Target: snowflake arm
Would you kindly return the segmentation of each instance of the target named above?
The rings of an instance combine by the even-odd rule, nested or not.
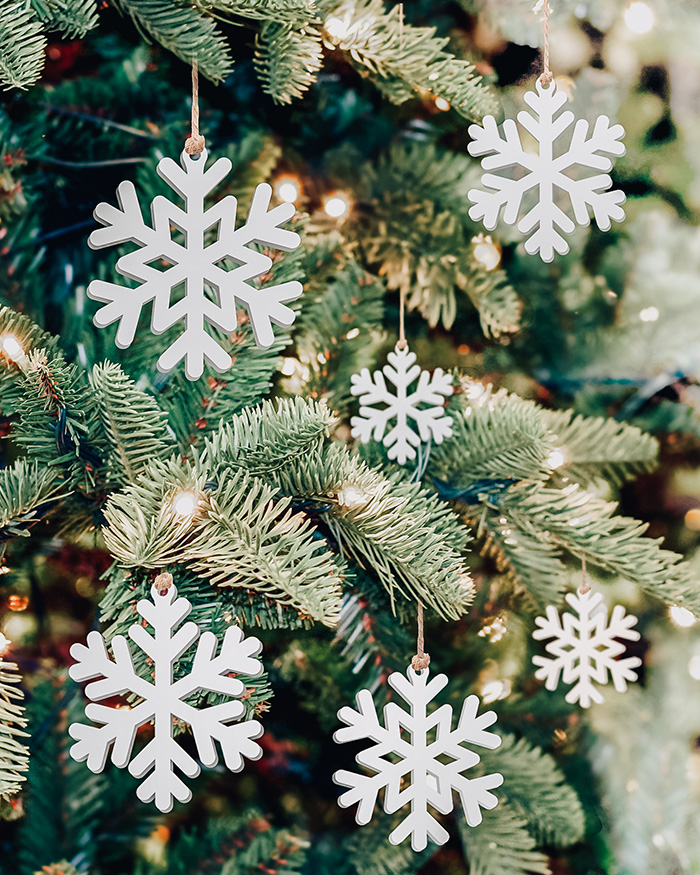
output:
[[[636,617],[626,614],[622,606],[615,606],[608,623],[600,593],[585,593],[567,594],[566,599],[575,612],[566,612],[560,617],[554,606],[548,606],[546,616],[535,619],[538,627],[533,633],[534,640],[551,640],[544,647],[552,657],[534,656],[533,663],[538,666],[535,677],[545,682],[545,687],[550,690],[556,689],[560,681],[567,685],[572,685],[566,696],[566,701],[573,703],[579,702],[582,708],[589,708],[592,702],[600,703],[604,699],[596,684],[606,684],[610,675],[616,690],[624,692],[627,682],[636,680],[634,669],[642,663],[638,657],[617,658],[626,650],[622,641],[637,641],[641,635],[633,627],[637,622]]]
[[[109,658],[102,636],[95,632],[89,634],[87,647],[77,644],[70,651],[78,663],[69,670],[74,680],[104,679],[88,684],[85,694],[94,701],[130,691],[144,700],[132,708],[114,708],[93,704],[87,705],[86,716],[101,727],[73,724],[68,731],[76,741],[70,753],[78,761],[86,760],[89,768],[99,772],[104,766],[112,744],[112,761],[120,768],[128,766],[132,775],[143,780],[137,791],[139,799],[154,803],[163,812],[170,811],[175,800],[185,802],[192,794],[175,769],[191,779],[199,774],[200,766],[173,738],[173,719],[177,718],[191,725],[201,763],[212,768],[218,761],[216,742],[221,746],[226,766],[235,771],[242,769],[244,757],[257,760],[263,751],[254,740],[262,734],[262,725],[254,719],[240,722],[246,710],[240,699],[245,693],[244,682],[229,673],[257,676],[262,672],[262,663],[254,657],[261,651],[261,642],[256,638],[244,639],[241,629],[234,626],[228,627],[219,655],[215,634],[206,631],[199,640],[191,670],[177,682],[173,682],[173,665],[200,635],[196,623],[183,623],[192,608],[185,598],[178,598],[174,585],[164,595],[152,588],[151,601],[144,599],[137,603],[137,612],[153,628],[153,635],[138,623],[129,628],[129,637],[150,659],[154,666],[154,682],[150,683],[136,674],[127,640],[119,635],[113,639],[114,662]],[[183,700],[202,689],[232,697],[230,701],[203,708],[196,708]],[[153,720],[155,725],[154,738],[129,762],[138,728]]]
[[[462,746],[464,742],[493,749],[500,744],[500,737],[485,730],[496,720],[492,711],[477,717],[478,698],[473,696],[466,699],[457,729],[452,730],[452,708],[447,704],[428,714],[428,706],[447,682],[446,676],[440,674],[428,682],[428,671],[415,672],[409,667],[407,675],[392,673],[388,682],[411,708],[408,713],[393,701],[384,707],[384,726],[380,720],[370,692],[364,689],[357,696],[357,710],[343,707],[338,716],[347,726],[337,731],[334,738],[339,743],[367,738],[375,743],[356,756],[357,762],[375,774],[367,775],[341,770],[334,775],[335,782],[350,789],[341,795],[338,803],[343,807],[358,803],[356,821],[362,825],[370,821],[378,799],[379,791],[384,789],[383,808],[390,815],[410,805],[410,811],[388,837],[391,843],[398,844],[410,836],[413,849],[420,852],[430,840],[441,845],[448,839],[447,832],[431,813],[430,808],[445,815],[454,809],[453,791],[461,796],[468,823],[472,825],[481,821],[480,808],[493,808],[498,799],[489,791],[502,783],[501,775],[489,775],[469,780],[462,773],[480,762],[477,752]],[[436,733],[434,742],[427,741],[434,728]],[[449,764],[443,761],[444,754],[450,759]]]
[[[398,345],[388,356],[388,363],[380,370],[371,375],[368,369],[363,369],[360,374],[352,376],[351,394],[359,396],[360,406],[359,415],[351,419],[352,435],[367,443],[371,437],[378,441],[382,440],[388,451],[388,457],[401,464],[416,457],[416,449],[422,441],[434,440],[438,444],[452,433],[452,418],[445,415],[443,402],[453,391],[451,376],[438,369],[431,375],[416,364],[416,356],[405,347],[401,350]],[[387,431],[388,424],[395,419],[395,425]],[[410,387],[418,379],[415,390],[411,392]]]

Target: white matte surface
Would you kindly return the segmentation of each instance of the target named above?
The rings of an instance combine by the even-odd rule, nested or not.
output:
[[[264,727],[256,720],[237,722],[246,712],[240,698],[246,693],[242,680],[228,676],[229,672],[256,677],[262,673],[262,663],[254,657],[260,654],[263,644],[256,638],[244,638],[242,630],[236,626],[228,626],[218,657],[216,636],[210,630],[202,633],[194,622],[182,623],[193,607],[187,599],[177,597],[176,587],[172,586],[164,596],[152,587],[151,600],[138,601],[137,610],[153,629],[153,636],[138,622],[129,628],[129,638],[153,660],[155,671],[154,683],[135,673],[129,644],[124,636],[115,636],[112,641],[113,661],[109,656],[103,636],[95,630],[89,633],[86,645],[75,643],[70,652],[77,663],[70,668],[70,676],[77,682],[93,680],[86,688],[86,695],[93,703],[131,691],[143,700],[137,705],[118,708],[95,704],[87,704],[86,716],[101,727],[73,723],[68,732],[76,741],[69,752],[77,762],[87,761],[88,768],[95,773],[103,770],[112,746],[111,761],[119,768],[129,767],[129,773],[140,779],[150,773],[138,787],[137,795],[144,803],[153,801],[161,812],[171,811],[175,799],[187,803],[192,793],[175,771],[176,767],[191,779],[200,773],[200,766],[173,738],[173,718],[178,718],[191,726],[200,760],[209,769],[219,762],[215,741],[220,744],[226,766],[233,772],[243,769],[243,757],[253,760],[259,759],[263,751],[255,739],[262,735]],[[232,697],[231,701],[199,709],[183,701],[200,690],[216,692]],[[173,683],[173,667],[180,656],[199,638],[191,672]],[[129,764],[138,728],[152,720],[156,723],[154,736]]]
[[[351,418],[352,434],[366,444],[372,437],[388,448],[388,457],[402,464],[416,457],[416,447],[432,438],[437,445],[452,434],[452,417],[445,415],[443,399],[453,393],[452,377],[438,368],[431,374],[416,365],[416,355],[405,348],[401,350],[398,346],[388,354],[388,364],[373,374],[366,368],[351,377],[353,395],[360,396],[360,415]],[[394,427],[387,431],[388,422],[396,420]],[[416,378],[418,382],[414,390],[409,390]],[[418,431],[412,427],[412,419]]]
[[[229,334],[237,328],[237,306],[246,307],[258,347],[269,348],[274,340],[273,324],[289,328],[296,314],[285,304],[301,296],[302,284],[292,281],[257,289],[246,281],[265,275],[272,266],[272,258],[249,247],[254,242],[285,251],[292,251],[300,244],[299,234],[278,227],[293,218],[294,206],[286,202],[268,210],[272,189],[266,182],[257,186],[245,224],[235,230],[237,199],[229,194],[207,210],[203,200],[228,174],[232,166],[229,158],[221,157],[205,170],[207,150],[196,159],[182,151],[181,166],[168,157],[157,164],[157,172],[184,201],[184,210],[159,194],[151,203],[152,227],[144,222],[134,183],[123,181],[117,189],[118,209],[104,202],[95,207],[94,217],[105,227],[91,232],[89,246],[96,249],[135,241],[139,248],[117,259],[116,271],[140,283],[135,289],[100,280],[89,283],[88,297],[106,304],[95,313],[94,324],[102,328],[118,321],[116,345],[125,349],[134,341],[142,308],[152,301],[151,331],[158,335],[181,322],[185,324],[179,336],[158,359],[158,369],[167,373],[184,359],[186,376],[193,381],[202,375],[205,361],[221,372],[231,367],[231,357],[205,328],[208,323]],[[172,290],[184,287],[185,296],[171,304]],[[184,244],[172,238],[171,225],[184,234]],[[205,245],[205,233],[216,226],[217,231],[210,245]],[[224,258],[229,258],[228,270],[221,265]]]
[[[625,644],[616,639],[635,641],[641,636],[635,628],[637,617],[625,613],[621,605],[614,606],[609,624],[602,594],[591,591],[586,593],[568,593],[565,598],[574,611],[559,614],[554,606],[547,606],[546,617],[536,617],[537,629],[532,633],[535,640],[554,639],[544,646],[553,658],[534,656],[533,663],[538,667],[534,677],[544,681],[547,690],[556,690],[560,679],[565,685],[574,684],[565,697],[569,703],[580,702],[581,707],[588,708],[592,702],[601,703],[604,699],[596,684],[606,685],[609,673],[616,690],[625,692],[627,681],[633,682],[638,679],[633,669],[642,663],[638,657],[616,658],[625,651]]]
[[[388,683],[410,707],[408,713],[393,701],[384,706],[384,720],[382,725],[370,690],[362,690],[356,695],[357,710],[346,706],[339,711],[338,717],[347,726],[335,731],[334,740],[339,743],[369,739],[375,743],[357,755],[356,761],[375,774],[370,776],[339,769],[333,776],[336,783],[349,789],[340,796],[338,803],[343,809],[357,803],[356,822],[362,826],[371,820],[380,790],[384,790],[383,807],[391,815],[410,803],[410,812],[388,837],[395,846],[410,836],[414,851],[424,850],[429,840],[444,845],[449,834],[429,811],[429,806],[445,815],[454,808],[453,791],[459,794],[467,823],[476,827],[482,820],[481,808],[494,809],[499,799],[490,791],[503,783],[502,775],[495,773],[469,779],[462,774],[480,762],[479,754],[463,744],[491,749],[499,748],[502,738],[486,729],[496,721],[496,713],[489,711],[477,716],[480,699],[474,694],[464,700],[457,728],[452,729],[453,710],[447,703],[428,714],[427,706],[448,683],[447,675],[439,674],[429,681],[429,669],[417,673],[409,666],[406,676],[398,672],[389,675]]]
[[[468,196],[473,205],[468,214],[474,221],[482,220],[486,229],[495,230],[502,210],[504,223],[511,225],[518,223],[518,229],[528,236],[524,249],[530,254],[539,254],[544,262],[552,262],[555,253],[566,254],[570,248],[562,234],[572,234],[576,224],[558,205],[557,189],[565,196],[572,209],[576,223],[582,226],[590,225],[590,210],[602,231],[610,230],[611,220],[624,221],[625,194],[618,190],[609,191],[613,182],[607,173],[612,167],[612,161],[604,155],[623,156],[626,148],[620,141],[625,132],[620,124],[611,125],[608,116],[599,116],[589,137],[589,123],[583,119],[576,121],[568,145],[558,155],[557,142],[576,120],[571,111],[559,112],[567,101],[567,95],[552,82],[548,88],[537,80],[535,91],[527,92],[524,98],[535,114],[523,111],[518,114],[518,122],[539,144],[538,153],[524,150],[515,120],[505,119],[502,137],[493,116],[484,117],[483,126],[471,125],[468,131],[473,140],[467,148],[472,156],[482,157],[482,169],[489,171],[519,166],[523,172],[517,179],[485,172],[481,182],[489,191],[470,189]],[[538,203],[520,218],[522,197],[533,188],[538,188]],[[607,172],[575,179],[567,175],[567,171],[576,166]]]

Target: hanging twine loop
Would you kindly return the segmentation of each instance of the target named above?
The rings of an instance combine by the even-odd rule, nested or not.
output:
[[[198,66],[196,61],[192,61],[192,102],[191,125],[191,136],[186,139],[185,146],[185,152],[190,155],[196,155],[201,153],[205,147],[205,138],[199,132],[199,99],[198,76]]]
[[[424,651],[424,628],[423,607],[421,602],[417,602],[417,651],[411,662],[411,666],[414,671],[421,671],[427,669],[430,664],[430,655]]]
[[[401,288],[400,295],[399,322],[399,339],[397,343],[397,348],[401,350],[406,349],[408,345],[405,334],[405,291]]]
[[[173,577],[171,573],[167,572],[158,574],[154,581],[154,585],[160,595],[165,596],[173,584]]]
[[[579,593],[583,595],[587,594],[591,589],[587,576],[586,563],[585,555],[582,559],[582,574],[581,583],[579,587]]]
[[[550,69],[549,29],[549,0],[543,0],[544,26],[544,40],[543,61],[544,69],[539,78],[540,83],[545,84],[550,84],[553,80],[553,75]]]

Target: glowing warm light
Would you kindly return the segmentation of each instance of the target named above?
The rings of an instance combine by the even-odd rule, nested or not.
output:
[[[450,104],[447,100],[442,97],[437,97],[435,100],[435,104],[436,108],[442,111],[447,111],[451,108]]]
[[[336,17],[331,17],[324,23],[324,30],[327,37],[335,44],[340,43],[349,34],[349,24],[348,20]]]
[[[483,704],[489,704],[501,699],[506,698],[510,693],[512,688],[512,684],[510,680],[504,680],[496,679],[485,682],[480,691]]]
[[[24,358],[25,354],[23,348],[16,338],[11,335],[3,337],[0,343],[3,353],[11,360],[18,361]]]
[[[684,522],[685,526],[691,531],[700,532],[700,508],[691,508],[685,513]]]
[[[359,336],[360,332],[359,328],[356,327],[349,330],[346,335],[346,339],[350,340],[355,338]]]
[[[349,509],[357,508],[364,506],[368,503],[370,496],[355,484],[344,484],[338,491],[337,496],[339,504]]]
[[[639,35],[645,34],[651,31],[655,23],[655,18],[652,9],[645,3],[640,0],[634,0],[629,5],[624,14],[624,20],[625,24],[630,31]]]
[[[689,663],[688,670],[691,677],[695,680],[700,680],[700,655],[696,655],[691,658]]]
[[[565,460],[564,454],[559,449],[555,449],[550,452],[547,458],[547,464],[550,469],[554,470],[560,467],[564,464]]]
[[[494,270],[501,263],[501,249],[492,239],[490,235],[486,236],[482,233],[472,238],[474,258],[488,271]]]
[[[336,192],[327,196],[324,200],[323,208],[329,217],[334,218],[339,218],[343,217],[349,212],[350,206],[350,200],[343,192]]]
[[[275,194],[279,200],[289,203],[295,203],[299,198],[301,194],[301,186],[299,180],[295,177],[291,175],[286,175],[281,177],[275,182],[274,189]]]
[[[478,636],[488,638],[491,643],[497,643],[503,638],[507,631],[506,623],[504,617],[498,616],[484,624],[484,626],[478,631]]]
[[[649,307],[645,308],[640,312],[639,317],[642,321],[646,322],[650,322],[657,321],[659,317],[659,310],[654,305]]]
[[[173,509],[176,515],[181,518],[191,517],[196,511],[198,504],[198,498],[193,492],[183,491],[173,498]]]
[[[8,606],[11,611],[24,611],[28,607],[29,601],[28,597],[14,594],[8,597]]]
[[[697,618],[689,609],[676,605],[674,605],[669,608],[669,616],[673,624],[680,628],[687,628],[691,627],[697,623]]]
[[[480,383],[475,381],[469,383],[465,388],[465,393],[470,400],[475,400],[482,397],[486,391],[486,388]]]
[[[0,633],[0,655],[6,653],[10,646],[11,642],[4,634]]]

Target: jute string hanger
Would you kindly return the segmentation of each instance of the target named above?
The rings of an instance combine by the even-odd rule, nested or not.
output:
[[[430,664],[430,655],[424,651],[424,615],[422,602],[417,602],[417,642],[416,655],[412,658],[411,666],[414,671],[421,671],[428,668]]]
[[[543,71],[539,78],[540,83],[547,85],[553,81],[553,75],[550,68],[549,28],[549,15],[550,9],[549,4],[549,0],[542,0],[542,5],[544,21],[543,24],[544,37],[543,60]]]
[[[196,61],[192,61],[192,94],[191,117],[191,135],[187,139],[185,143],[185,152],[190,155],[196,155],[202,153],[205,147],[205,138],[199,132],[199,96],[198,73],[198,65]]]

